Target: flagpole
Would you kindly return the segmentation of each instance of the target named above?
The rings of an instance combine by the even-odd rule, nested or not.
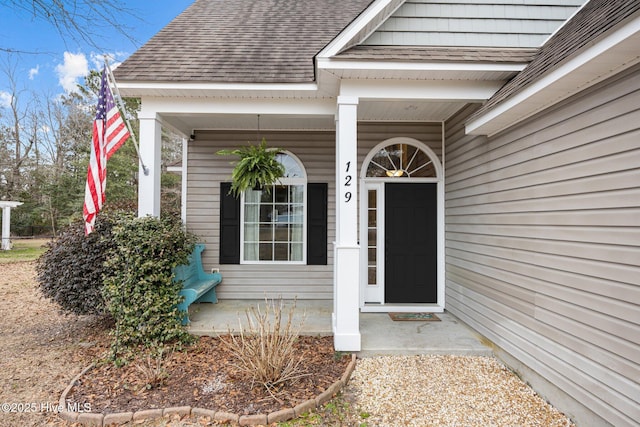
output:
[[[119,107],[122,112],[126,111],[115,80],[106,55],[105,54],[104,59],[105,64],[108,74],[108,80],[112,83],[115,90],[115,97]],[[128,117],[126,114],[122,114],[128,127],[131,137],[134,143],[134,146],[139,159],[140,164],[143,170],[144,175],[147,176],[149,175],[149,170],[144,163],[140,154],[137,140],[134,132],[131,125]]]

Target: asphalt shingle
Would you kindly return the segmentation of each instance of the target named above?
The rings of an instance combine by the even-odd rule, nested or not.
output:
[[[314,81],[314,57],[321,50],[370,4],[372,0],[198,0],[113,71],[119,81],[214,82],[299,83]]]
[[[527,63],[531,61],[538,50],[537,48],[474,48],[466,47],[462,48],[450,47],[420,46],[357,46],[343,52],[336,56],[337,59],[363,60],[412,61],[445,62],[478,62],[501,63]]]

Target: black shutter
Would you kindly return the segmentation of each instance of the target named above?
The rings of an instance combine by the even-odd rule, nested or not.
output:
[[[327,265],[327,222],[328,200],[328,184],[324,183],[309,183],[307,186],[307,213],[308,217],[307,226],[307,265]]]
[[[231,186],[231,182],[222,182],[220,186],[221,191],[220,214],[220,264],[240,264],[240,199],[229,194]]]

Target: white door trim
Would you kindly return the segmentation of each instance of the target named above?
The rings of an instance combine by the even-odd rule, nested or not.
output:
[[[360,261],[360,309],[364,312],[403,312],[420,311],[443,312],[445,305],[445,296],[444,227],[444,173],[442,164],[433,150],[418,140],[406,137],[394,137],[381,142],[372,149],[365,158],[361,166],[360,181],[360,248],[361,252]],[[409,182],[414,183],[435,182],[437,186],[437,280],[437,304],[384,304],[384,283],[385,253],[384,243],[385,239],[384,220],[385,182]],[[384,147],[392,144],[407,144],[417,147],[427,153],[433,163],[436,173],[436,178],[366,178],[368,164],[375,154]],[[377,190],[377,251],[376,260],[377,274],[376,286],[371,288],[368,284],[368,190]]]

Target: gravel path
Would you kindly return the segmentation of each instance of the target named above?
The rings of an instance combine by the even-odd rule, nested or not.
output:
[[[368,426],[538,426],[573,426],[570,420],[546,402],[497,360],[490,357],[438,355],[417,356],[390,356],[360,359],[346,391]]]

